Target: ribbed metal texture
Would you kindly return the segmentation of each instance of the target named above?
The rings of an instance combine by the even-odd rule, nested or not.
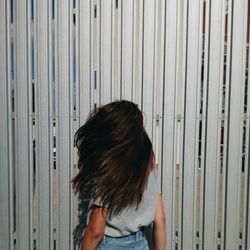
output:
[[[250,109],[249,58],[250,0],[227,0],[223,1],[201,0],[178,1],[174,0],[104,0],[49,0],[45,1],[27,0],[0,0],[0,179],[0,249],[78,249],[73,240],[73,231],[77,224],[77,199],[72,192],[71,179],[77,172],[77,155],[73,143],[75,131],[84,123],[90,110],[113,100],[126,99],[137,103],[143,112],[145,127],[152,141],[161,175],[161,185],[167,216],[168,233],[167,249],[172,250],[250,249],[250,214],[249,127]]]

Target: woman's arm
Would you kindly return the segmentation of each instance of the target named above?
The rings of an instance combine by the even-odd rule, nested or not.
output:
[[[155,217],[153,224],[154,245],[154,250],[164,250],[166,246],[166,224],[165,215],[162,197],[160,193],[157,198],[156,212]]]
[[[92,210],[90,217],[89,222],[86,228],[85,232],[83,236],[83,240],[81,248],[81,250],[95,250],[97,247],[103,236],[105,228],[107,215],[107,210],[106,208],[98,207],[94,207]]]

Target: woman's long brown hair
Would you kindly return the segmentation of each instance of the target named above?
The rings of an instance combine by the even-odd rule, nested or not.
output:
[[[110,214],[117,214],[126,208],[132,205],[138,205],[140,202],[147,183],[148,175],[154,166],[155,156],[152,148],[152,144],[143,125],[143,116],[137,104],[124,100],[119,100],[99,107],[90,113],[85,124],[79,128],[75,134],[74,141],[77,148],[79,157],[78,164],[79,172],[72,180],[74,191],[82,196],[91,197],[95,200],[100,200],[103,206],[108,208]]]

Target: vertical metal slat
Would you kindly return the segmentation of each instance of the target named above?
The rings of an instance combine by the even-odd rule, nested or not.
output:
[[[52,239],[51,238],[51,218],[50,214],[51,206],[51,188],[50,186],[51,170],[50,153],[51,150],[49,137],[50,137],[49,125],[51,117],[49,116],[50,100],[49,93],[50,95],[49,58],[48,30],[49,14],[49,7],[47,1],[37,1],[37,34],[36,32],[37,40],[37,71],[36,69],[37,77],[36,85],[37,93],[37,133],[38,131],[37,140],[37,159],[38,167],[37,165],[38,177],[38,221],[37,244],[38,249],[50,249]]]
[[[111,0],[113,1],[112,6],[113,6],[112,17],[112,100],[120,99],[121,97],[121,57],[122,37],[122,0]]]
[[[159,171],[161,176],[161,151],[162,143],[161,145],[162,131],[162,119],[163,97],[163,91],[164,85],[163,81],[164,73],[163,75],[164,69],[164,53],[162,53],[164,50],[164,45],[165,13],[165,1],[156,1],[155,22],[155,48],[154,76],[154,85],[155,83],[154,90],[155,88],[154,94],[154,98],[153,96],[154,103],[152,103],[154,109],[153,112],[153,147],[155,151],[156,163],[159,167]],[[160,189],[161,187],[161,183],[158,183]]]
[[[11,244],[10,239],[10,217],[12,216],[10,207],[9,206],[9,200],[13,197],[10,195],[9,184],[9,160],[8,158],[9,154],[8,149],[9,141],[8,134],[10,127],[8,116],[8,91],[10,79],[8,79],[7,70],[9,60],[8,60],[6,51],[7,43],[6,45],[7,38],[6,21],[8,21],[7,16],[7,10],[6,1],[2,0],[0,2],[0,33],[2,34],[0,38],[0,76],[0,118],[0,142],[1,140],[0,149],[0,167],[1,165],[0,174],[0,201],[1,205],[0,226],[0,249],[10,249]]]
[[[134,34],[133,27],[133,15],[134,7],[133,2],[132,0],[122,1],[122,85],[121,98],[125,99],[130,100],[132,99],[133,83],[133,39]]]
[[[142,92],[143,94],[143,98],[142,109],[145,115],[144,120],[145,118],[145,127],[149,136],[152,140],[153,133],[152,129],[153,111],[152,102],[153,104],[153,96],[152,94],[154,90],[153,88],[154,78],[154,46],[155,24],[155,1],[149,0],[144,0],[144,22],[143,53],[143,88]]]
[[[226,243],[225,245],[226,249],[231,250],[239,247],[239,221],[240,211],[239,207],[240,195],[240,186],[242,155],[241,156],[242,138],[242,120],[241,122],[243,100],[242,102],[242,93],[245,80],[245,54],[246,50],[244,46],[246,37],[246,33],[247,7],[247,0],[243,1],[233,1],[233,20],[232,47],[232,51],[231,74],[230,108],[229,133],[228,163],[227,184],[227,197],[226,220]]]
[[[65,0],[61,1],[58,1],[58,83],[59,81],[58,90],[58,147],[57,149],[59,176],[59,239],[58,245],[60,250],[69,249],[70,243],[70,222],[71,215],[70,204],[70,194],[71,190],[70,177],[70,157],[70,143],[69,145],[70,137],[70,97],[69,99],[70,90],[69,59],[70,59],[69,50],[69,2]]]
[[[101,4],[100,6],[101,1],[99,0],[91,0],[91,109],[93,109],[95,104],[98,106],[100,105],[100,97],[101,81],[100,77],[101,75],[100,60],[101,52],[100,54],[101,40],[100,24],[101,16]]]
[[[225,18],[224,27],[224,32],[223,41],[225,42],[226,48],[224,46],[224,50],[223,54],[225,55],[226,52],[226,59],[227,57],[226,64],[223,66],[226,66],[226,73],[225,75],[226,79],[225,83],[226,89],[225,100],[225,112],[224,110],[226,120],[224,123],[224,148],[225,146],[223,157],[223,165],[222,192],[222,200],[221,227],[221,245],[221,249],[225,249],[225,239],[226,241],[225,233],[226,227],[225,219],[226,197],[226,187],[227,169],[227,165],[228,143],[228,130],[229,124],[228,120],[229,114],[229,95],[230,81],[231,69],[230,71],[231,59],[231,36],[232,28],[231,30],[232,24],[231,26],[232,20],[232,5],[233,0],[229,0],[229,1],[224,3]],[[224,59],[225,61],[225,57],[224,55]],[[221,104],[222,106],[222,101]]]
[[[201,18],[199,1],[190,1],[188,7],[188,20],[187,27],[188,33],[187,40],[186,81],[185,94],[186,98],[185,107],[185,130],[184,153],[183,184],[183,234],[183,249],[196,249],[196,236],[195,227],[196,217],[194,204],[195,204],[196,183],[197,163],[196,153],[197,141],[197,123],[196,119],[197,101],[197,90],[199,79],[199,70],[198,59],[200,54],[199,47],[199,33],[201,29],[199,18]]]
[[[176,0],[166,1],[166,17],[165,34],[168,34],[165,39],[165,63],[164,94],[163,117],[162,153],[163,151],[162,160],[162,189],[164,201],[166,209],[166,213],[168,229],[167,234],[167,249],[175,249],[175,235],[174,226],[175,222],[174,217],[173,190],[174,180],[173,180],[175,168],[174,153],[174,146],[175,122],[174,118],[175,108],[175,100],[176,92],[175,94],[176,74],[176,69],[177,33],[177,14],[178,6]]]
[[[29,154],[29,160],[28,158],[29,164],[29,185],[30,195],[28,207],[29,207],[30,215],[29,225],[30,229],[30,236],[29,240],[31,250],[33,247],[33,245],[36,240],[36,234],[34,229],[35,219],[35,209],[33,205],[34,203],[34,187],[35,183],[34,170],[34,164],[33,160],[34,156],[33,151],[33,112],[32,108],[33,110],[32,104],[33,106],[32,93],[32,75],[36,73],[32,73],[32,69],[34,66],[32,60],[32,37],[34,32],[34,28],[32,22],[32,17],[34,20],[34,14],[32,10],[32,1],[27,3],[27,46],[28,50],[27,59],[28,64],[27,68],[28,72],[27,92],[28,106],[28,120],[29,132],[28,130],[29,138],[29,142],[28,140],[29,148],[28,146]]]
[[[184,150],[184,138],[185,130],[184,132],[185,104],[185,86],[186,76],[187,38],[187,24],[186,24],[188,12],[188,6],[187,2],[181,1],[177,3],[177,44],[176,59],[177,63],[176,70],[176,79],[175,102],[175,113],[173,114],[175,121],[175,132],[174,136],[175,140],[174,149],[174,162],[175,164],[174,169],[174,173],[173,180],[174,178],[173,194],[174,200],[173,204],[174,208],[173,211],[174,221],[174,236],[175,248],[178,250],[182,249],[183,233],[182,227],[183,223],[183,184],[184,156],[183,158]]]
[[[143,38],[142,40],[143,34],[143,4],[144,4],[143,0],[138,0],[133,2],[134,5],[133,10],[134,8],[133,15],[133,26],[134,24],[133,30],[134,34],[133,39],[133,86],[132,94],[133,92],[132,100],[136,103],[137,103],[139,108],[141,109],[142,95],[141,91],[142,87],[142,61],[143,57],[142,52],[143,48],[142,43],[143,45]]]
[[[16,194],[17,200],[17,249],[27,249],[31,248],[30,241],[32,237],[32,230],[30,227],[31,214],[30,207],[27,207],[31,198],[31,192],[29,175],[30,171],[29,138],[29,104],[28,98],[30,98],[28,94],[28,85],[29,81],[28,76],[28,45],[27,47],[28,30],[27,26],[28,22],[28,18],[27,7],[28,1],[15,1],[16,15],[16,87],[16,106],[15,106],[17,118],[16,123],[16,137],[17,141],[16,143],[17,149],[16,154],[16,184],[17,190]]]
[[[77,77],[78,71],[78,56],[76,48],[78,44],[76,34],[78,34],[77,30],[78,24],[78,7],[78,1],[72,2],[71,0],[70,5],[70,17],[69,24],[70,26],[69,31],[70,55],[69,60],[70,66],[69,64],[70,80],[70,94],[69,92],[70,100],[70,136],[69,143],[70,153],[69,151],[70,157],[69,173],[70,181],[74,176],[76,171],[75,166],[75,156],[74,139],[74,134],[76,130],[79,126],[79,94],[78,75]],[[74,196],[72,188],[70,191],[70,237],[69,248],[74,250],[74,242],[73,231],[75,228],[76,222],[75,224],[77,209],[77,197]]]
[[[200,1],[200,27],[199,38],[200,42],[199,47],[199,79],[198,77],[199,82],[197,90],[197,96],[200,98],[197,102],[197,108],[196,112],[197,120],[197,139],[196,158],[197,156],[196,176],[197,182],[195,195],[196,199],[196,218],[197,216],[196,225],[196,238],[198,245],[199,250],[203,249],[204,235],[203,225],[204,211],[204,206],[205,172],[205,161],[206,129],[207,129],[206,124],[207,115],[206,111],[207,107],[207,99],[208,79],[207,75],[208,67],[208,44],[209,34],[208,30],[209,18],[209,4],[205,1]]]
[[[9,139],[8,150],[9,168],[8,166],[9,172],[8,180],[9,182],[9,205],[10,211],[9,224],[10,230],[9,228],[10,248],[8,249],[12,250],[14,246],[14,178],[13,180],[14,175],[13,171],[14,167],[14,157],[15,151],[13,129],[14,120],[13,115],[12,109],[13,101],[14,97],[12,93],[12,82],[13,84],[12,75],[12,69],[11,65],[12,60],[11,47],[11,29],[13,25],[13,23],[11,23],[11,5],[10,1],[7,1],[6,6],[6,18],[7,16],[6,25],[6,39],[7,37],[6,46],[6,51],[8,70],[7,68],[8,87],[7,92],[8,90],[7,96],[8,94],[8,118],[9,128],[8,135]]]
[[[53,97],[53,93],[55,84],[55,78],[56,78],[54,70],[53,60],[55,60],[54,55],[55,46],[54,42],[53,33],[53,7],[51,2],[50,5],[47,7],[49,12],[48,17],[48,44],[49,42],[48,49],[48,61],[49,73],[48,77],[49,87],[48,92],[49,90],[49,100],[48,100],[50,104],[49,107],[49,146],[50,150],[49,155],[49,163],[50,167],[49,176],[49,194],[50,200],[49,198],[50,208],[49,215],[50,219],[49,232],[49,238],[48,238],[50,242],[49,247],[50,250],[54,248],[54,230],[56,227],[55,223],[54,225],[55,214],[53,208],[53,202],[55,195],[53,191],[54,171],[54,166],[56,159],[55,160],[54,149],[54,144],[55,140],[54,135],[54,122],[55,118],[54,115],[55,113],[54,108],[54,103],[55,101]]]
[[[241,89],[242,89],[241,96],[241,130],[242,142],[241,161],[240,168],[241,166],[240,191],[240,199],[241,205],[240,203],[241,208],[239,216],[240,216],[239,234],[241,249],[247,249],[247,214],[247,197],[248,187],[249,163],[249,119],[250,121],[249,113],[250,115],[249,107],[250,109],[249,100],[249,94],[250,90],[249,81],[249,54],[247,58],[247,53],[249,53],[249,21],[250,9],[249,10],[250,1],[248,0],[242,2],[243,8],[243,21],[242,27],[243,25],[242,48],[242,56],[243,58],[241,71],[242,76]],[[245,81],[248,80],[248,82]]]
[[[91,47],[90,38],[91,32],[90,28],[91,8],[90,0],[80,0],[79,3],[79,23],[79,65],[79,93],[80,91],[79,98],[79,107],[80,123],[81,125],[85,122],[87,115],[90,110],[90,93],[91,81],[93,72],[90,71],[90,65],[91,61],[90,55]]]
[[[220,172],[219,163],[219,153],[220,148],[219,135],[219,109],[220,105],[219,100],[219,96],[222,83],[221,74],[223,67],[222,63],[223,59],[224,38],[223,33],[223,6],[221,2],[211,2],[210,40],[209,55],[210,53],[209,70],[208,94],[207,129],[206,165],[206,170],[205,177],[206,175],[205,200],[204,222],[206,226],[204,228],[204,248],[206,249],[217,248],[217,238],[218,230],[217,232],[218,208],[218,192],[219,188],[218,184],[218,180]]]
[[[101,18],[100,16],[101,22],[101,45],[100,43],[101,51],[101,100],[101,104],[105,104],[111,101],[111,88],[112,84],[111,80],[111,55],[112,47],[111,43],[112,39],[112,0],[106,0],[105,2],[101,0],[100,6],[101,4],[101,14],[100,12]]]

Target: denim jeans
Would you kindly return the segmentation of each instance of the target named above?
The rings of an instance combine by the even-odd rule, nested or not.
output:
[[[98,250],[149,250],[148,243],[145,237],[145,232],[141,230],[137,231],[139,232],[133,233],[127,236],[117,237],[112,237],[105,235],[103,237],[97,249]]]

